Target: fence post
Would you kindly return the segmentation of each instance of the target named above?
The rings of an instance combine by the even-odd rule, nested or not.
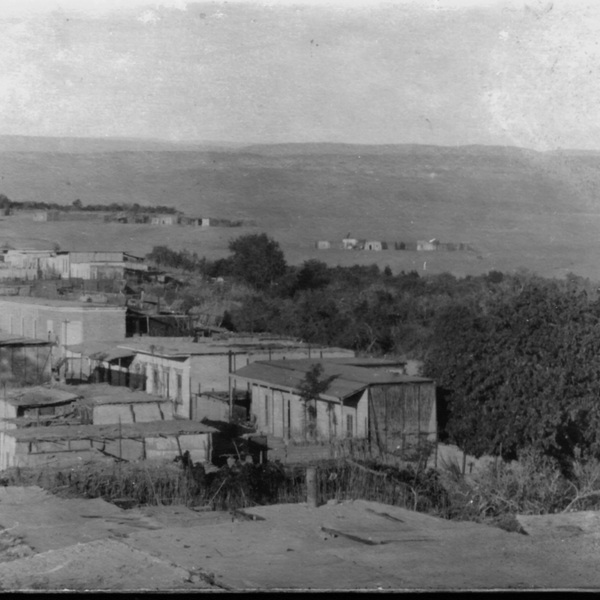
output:
[[[307,505],[311,508],[316,508],[318,505],[317,492],[316,467],[306,467],[306,477],[307,499]]]

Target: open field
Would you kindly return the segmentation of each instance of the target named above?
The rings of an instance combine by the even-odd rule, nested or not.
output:
[[[257,227],[200,229],[116,224],[38,223],[20,216],[0,220],[0,240],[15,245],[43,245],[57,243],[64,249],[119,247],[143,255],[158,243],[191,250],[212,259],[227,255],[227,241],[244,233],[264,231],[280,242],[291,264],[315,257],[332,265],[369,264],[389,265],[394,272],[416,269],[421,273],[452,272],[457,275],[476,274],[494,269],[512,271],[522,267],[547,276],[561,277],[570,272],[597,279],[596,257],[600,251],[600,155],[592,153],[541,153],[514,148],[398,146],[289,145],[223,149],[159,149],[122,146],[109,152],[106,140],[97,152],[89,139],[83,150],[74,142],[57,150],[51,145],[27,150],[26,140],[16,150],[0,143],[1,192],[18,201],[33,200],[69,204],[78,198],[85,204],[121,202],[174,206],[190,215],[255,220]],[[474,245],[476,252],[419,253],[393,250],[370,252],[317,251],[313,244],[320,239],[338,241],[349,233],[354,237],[392,242],[436,238],[444,242],[465,242]]]

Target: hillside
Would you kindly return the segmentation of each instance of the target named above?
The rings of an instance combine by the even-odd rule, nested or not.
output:
[[[15,200],[41,200],[69,204],[78,198],[85,204],[120,202],[170,205],[191,214],[227,218],[250,218],[281,242],[290,263],[314,256],[333,264],[372,263],[389,264],[393,269],[448,270],[460,275],[496,269],[511,270],[524,267],[546,275],[562,276],[569,271],[596,278],[595,254],[600,251],[600,153],[569,151],[543,153],[512,147],[358,146],[330,144],[289,144],[266,146],[228,147],[217,143],[200,146],[125,140],[59,140],[0,137],[0,191]],[[243,232],[238,229],[207,232],[150,230],[122,225],[104,239],[149,250],[154,243],[169,243],[175,247],[187,246],[209,257],[226,254],[227,240]],[[427,254],[391,251],[378,254],[314,250],[316,239],[338,240],[350,232],[354,237],[401,241],[436,237],[443,241],[471,242],[478,253]],[[98,232],[72,231],[57,224],[25,224],[18,232],[0,229],[6,236],[57,240],[64,247],[82,243]]]

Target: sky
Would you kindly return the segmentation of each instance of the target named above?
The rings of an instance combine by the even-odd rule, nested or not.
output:
[[[560,148],[600,149],[600,4],[595,0],[343,0],[279,0],[196,3],[179,0],[0,0],[0,135],[152,138],[175,141],[253,143],[330,142],[373,144],[502,144],[544,150]]]

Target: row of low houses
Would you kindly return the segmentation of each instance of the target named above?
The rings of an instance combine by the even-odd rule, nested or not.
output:
[[[412,251],[469,251],[473,250],[472,246],[467,243],[441,242],[435,238],[430,240],[419,240],[415,242],[405,242],[401,241],[389,242],[377,240],[357,239],[348,237],[341,240],[341,242],[334,242],[327,240],[320,240],[315,243],[315,247],[320,250],[338,249],[347,250],[381,251],[390,249]]]
[[[144,263],[142,258],[123,251],[61,251],[26,249],[19,250],[9,249],[0,255],[0,277],[4,279],[10,278],[31,279],[54,277],[63,279],[76,278],[87,280],[112,279],[122,279],[129,274],[135,275],[143,272],[147,273],[151,271],[150,266]]]
[[[351,350],[306,344],[294,339],[262,335],[222,333],[200,338],[134,336],[126,338],[126,309],[122,307],[24,297],[0,299],[0,364],[3,383],[0,416],[7,424],[0,437],[0,468],[71,460],[81,456],[117,456],[121,461],[175,455],[187,449],[196,462],[210,460],[216,431],[201,421],[227,421],[234,417],[254,423],[257,433],[282,440],[333,440],[351,437],[369,441],[382,451],[393,452],[415,442],[435,437],[436,423],[435,388],[432,380],[405,375],[402,362],[359,358]],[[309,402],[301,394],[307,374],[318,364],[328,387]],[[38,385],[31,403],[22,385]]]
[[[167,226],[179,225],[204,228],[213,227],[238,227],[244,225],[254,225],[255,221],[184,215],[180,212],[166,213],[152,213],[140,211],[123,212],[67,210],[63,211],[57,210],[38,210],[36,211],[25,211],[31,214],[34,221],[43,222],[69,221],[104,222],[140,224]]]

